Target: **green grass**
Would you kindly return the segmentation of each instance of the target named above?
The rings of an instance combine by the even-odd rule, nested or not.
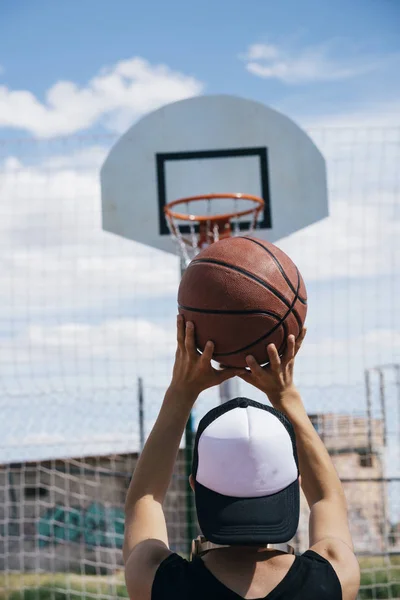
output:
[[[26,573],[24,574],[0,575],[0,600],[92,600],[96,598],[106,597],[127,598],[128,596],[124,582],[123,573],[111,576],[83,576],[75,574],[40,574]]]
[[[120,586],[116,589],[115,593],[110,589],[107,594],[101,594],[95,590],[83,592],[66,587],[65,588],[61,587],[53,588],[49,587],[29,588],[22,590],[13,592],[8,595],[8,600],[88,600],[92,600],[95,598],[107,597],[111,596],[117,598],[122,598],[126,599],[128,596],[125,587]]]
[[[0,574],[0,600],[92,600],[106,598],[126,599],[128,595],[125,587],[123,573],[121,572],[111,576],[104,576],[69,574],[62,573],[54,574],[14,573],[10,575]],[[400,599],[400,556],[386,557],[360,557],[359,560],[362,572],[359,600],[386,599]]]
[[[359,559],[361,570],[361,588],[359,594],[360,600],[383,599],[400,599],[400,556],[391,556],[387,557],[360,557]]]

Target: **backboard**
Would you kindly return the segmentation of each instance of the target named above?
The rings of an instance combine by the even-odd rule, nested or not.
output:
[[[176,253],[176,247],[170,237],[164,213],[165,203],[182,197],[214,193],[245,193],[262,197],[265,205],[258,222],[256,236],[273,242],[328,216],[328,207],[325,163],[321,154],[306,133],[287,117],[257,102],[227,95],[195,97],[167,105],[147,115],[131,127],[112,148],[101,169],[102,213],[104,230],[168,252]],[[213,211],[226,210],[226,206],[213,205]],[[242,221],[241,230],[246,231],[246,221]]]

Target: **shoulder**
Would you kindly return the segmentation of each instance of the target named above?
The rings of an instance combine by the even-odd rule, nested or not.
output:
[[[310,548],[313,553],[319,556],[325,561],[330,564],[333,570],[336,574],[342,589],[343,600],[354,600],[357,596],[360,583],[360,569],[358,561],[352,549],[346,543],[339,539],[332,537],[320,541]]]
[[[153,587],[162,587],[169,577],[178,583],[180,577],[176,577],[177,572],[185,569],[186,561],[178,555],[170,551],[166,545],[158,540],[146,540],[137,545],[128,558],[125,565],[125,579],[129,597],[133,600],[151,600]]]

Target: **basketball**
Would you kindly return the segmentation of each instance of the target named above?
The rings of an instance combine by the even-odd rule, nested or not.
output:
[[[202,250],[190,263],[182,277],[178,293],[179,312],[186,320],[195,323],[197,348],[202,351],[207,341],[212,340],[215,345],[213,358],[223,366],[246,367],[245,357],[251,353],[261,365],[268,362],[266,346],[271,343],[276,344],[279,354],[283,353],[288,335],[292,334],[297,338],[303,326],[307,310],[307,295],[303,280],[296,266],[284,252],[271,243],[250,237],[231,237],[214,243]]]

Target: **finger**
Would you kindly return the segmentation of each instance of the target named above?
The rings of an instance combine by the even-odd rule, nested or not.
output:
[[[212,359],[213,354],[214,350],[214,343],[211,341],[207,341],[206,345],[202,354],[202,358],[204,361],[209,363]]]
[[[300,348],[305,337],[307,332],[307,328],[303,327],[295,343],[295,355],[296,355]]]
[[[179,349],[183,349],[184,348],[185,340],[185,326],[184,319],[182,315],[177,315],[177,341]]]
[[[267,347],[267,351],[270,363],[270,366],[271,370],[276,371],[280,369],[281,365],[281,360],[279,356],[279,354],[276,348],[275,344],[269,344]]]
[[[193,323],[189,321],[186,323],[185,340],[185,348],[188,354],[193,357],[198,355],[195,342],[195,328]]]
[[[252,355],[248,355],[246,358],[246,362],[251,371],[252,374],[256,376],[261,376],[263,375],[263,371],[262,367],[258,364],[256,360]]]
[[[292,360],[294,359],[295,353],[295,336],[293,335],[289,335],[287,340],[285,352],[283,358],[283,364],[286,365]]]

